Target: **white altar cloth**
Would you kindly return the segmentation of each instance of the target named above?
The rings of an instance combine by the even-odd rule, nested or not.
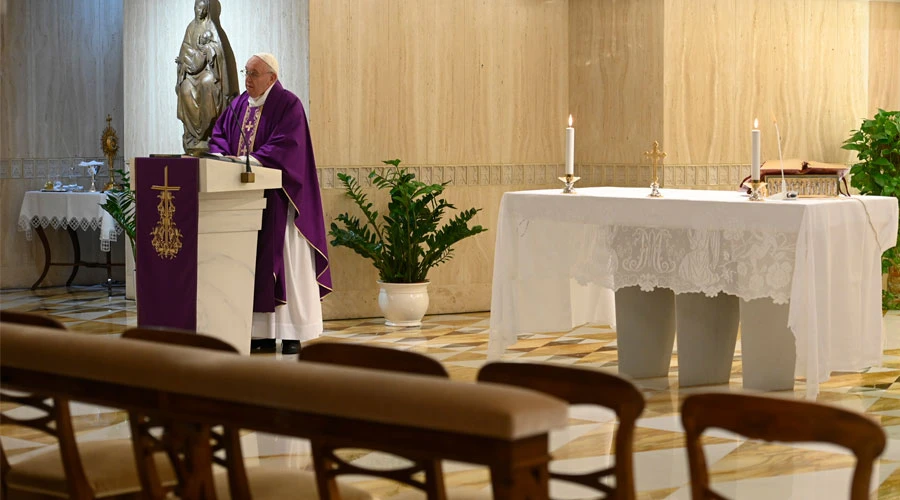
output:
[[[880,363],[882,350],[880,254],[895,244],[898,225],[898,204],[896,198],[871,196],[835,199],[749,202],[745,193],[728,191],[662,190],[664,198],[647,198],[647,188],[580,188],[577,195],[564,195],[558,190],[511,192],[503,196],[497,225],[491,311],[489,358],[496,359],[524,332],[566,331],[587,322],[615,325],[614,290],[635,285],[647,290],[662,286],[678,293],[701,292],[711,296],[723,292],[748,300],[769,297],[777,304],[790,303],[788,325],[794,334],[797,348],[796,375],[806,377],[808,394],[814,396],[832,371],[854,371]]]
[[[32,228],[38,227],[60,229],[70,228],[74,230],[100,229],[101,250],[107,253],[110,249],[110,241],[117,241],[117,236],[122,230],[108,213],[99,206],[106,201],[107,194],[98,192],[53,192],[29,191],[25,193],[20,211],[18,226],[19,230],[24,231],[27,241],[32,239]]]

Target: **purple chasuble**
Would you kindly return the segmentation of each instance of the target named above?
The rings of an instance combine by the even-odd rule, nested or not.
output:
[[[323,212],[314,155],[305,111],[300,100],[277,81],[273,85],[263,106],[247,114],[249,96],[246,91],[233,101],[217,120],[209,143],[211,152],[229,155],[244,155],[244,141],[249,143],[252,154],[263,166],[281,170],[283,187],[279,190],[266,190],[267,203],[258,237],[254,298],[254,312],[274,312],[275,306],[286,302],[284,258],[283,252],[288,208],[292,203],[298,213],[293,223],[307,241],[315,250],[315,267],[320,299],[332,291]],[[249,130],[242,133],[243,125],[250,125]]]

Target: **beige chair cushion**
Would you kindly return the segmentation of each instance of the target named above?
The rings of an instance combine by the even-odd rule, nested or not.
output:
[[[447,500],[490,500],[493,498],[491,489],[477,489],[469,487],[451,488],[446,491],[446,496]],[[412,488],[407,488],[397,495],[390,497],[390,500],[426,500],[427,496],[423,491]]]
[[[301,499],[319,499],[314,472],[278,467],[253,466],[247,468],[248,481],[252,498],[256,500],[296,498]],[[339,480],[339,489],[342,500],[372,500],[375,498],[367,492]],[[223,472],[215,475],[215,489],[216,495],[219,500],[231,499],[227,473]]]
[[[97,497],[104,497],[139,491],[141,487],[138,475],[131,440],[121,440],[79,442],[78,446],[87,479]],[[13,464],[7,477],[9,488],[65,498],[69,497],[61,457],[58,447],[54,446],[23,460]],[[167,457],[158,453],[156,463],[163,484],[173,484],[175,476]]]

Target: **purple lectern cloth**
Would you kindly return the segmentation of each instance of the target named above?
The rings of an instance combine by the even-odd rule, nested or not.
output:
[[[298,215],[293,222],[303,236],[315,250],[315,266],[320,298],[325,297],[332,289],[323,212],[314,155],[305,111],[300,100],[277,81],[273,85],[263,106],[251,154],[265,167],[281,169],[283,189],[266,191],[267,204],[258,238],[254,295],[254,312],[274,312],[275,305],[286,302],[283,253],[288,204],[293,204]],[[248,104],[248,95],[245,91],[229,105],[216,122],[210,142],[210,152],[237,155],[241,136],[241,123]]]
[[[198,160],[194,158],[137,158],[135,162],[136,176],[136,261],[138,309],[138,325],[142,327],[168,327],[195,331],[197,318],[199,175]],[[161,198],[167,191],[172,197],[169,212],[165,206],[167,202]],[[163,215],[171,215],[171,221]],[[158,243],[154,247],[154,237]]]

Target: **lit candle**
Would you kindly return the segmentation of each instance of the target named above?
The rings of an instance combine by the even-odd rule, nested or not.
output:
[[[574,175],[574,136],[575,132],[572,124],[573,122],[571,114],[569,117],[569,125],[566,129],[566,168],[565,173],[568,175]]]
[[[758,128],[758,119],[754,119],[754,127],[751,133],[751,179],[755,181],[760,181],[760,131]]]

